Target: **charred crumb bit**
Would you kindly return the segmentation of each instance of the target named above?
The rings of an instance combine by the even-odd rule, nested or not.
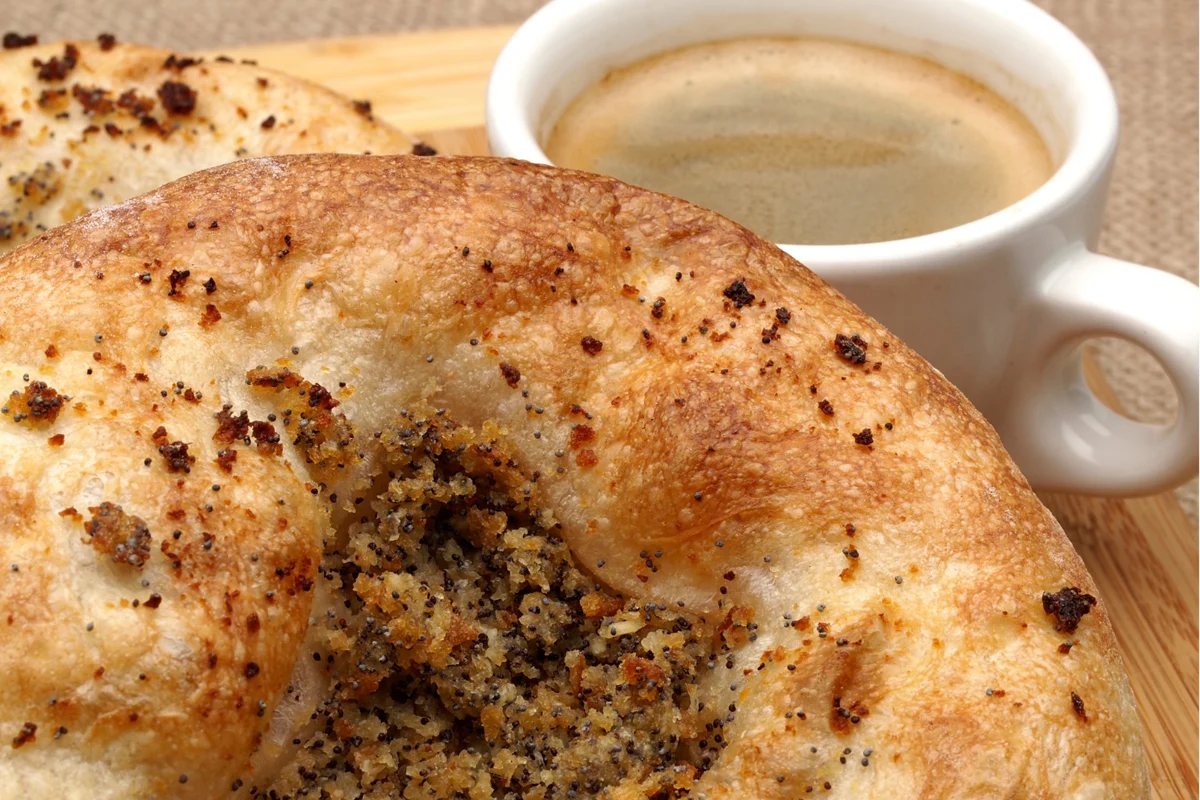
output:
[[[204,282],[203,285],[207,294],[211,295],[216,291],[217,287],[216,283],[214,278],[210,277]]]
[[[500,371],[505,381],[510,388],[516,388],[521,378],[521,374],[517,368],[505,362],[500,362],[499,367]]]
[[[151,98],[139,96],[135,90],[130,89],[120,95],[117,101],[117,106],[140,118],[147,116],[154,107],[156,102]]]
[[[368,100],[352,100],[353,109],[364,116],[370,117],[372,112],[372,103]]]
[[[215,220],[213,220],[208,227],[211,230],[219,229],[219,222]]]
[[[47,81],[56,81],[63,80],[78,63],[79,51],[75,44],[67,43],[64,48],[63,57],[54,56],[47,62],[43,62],[38,58],[33,59],[33,66],[38,70],[37,75],[40,80]]]
[[[181,294],[181,291],[190,275],[190,270],[172,270],[169,276],[170,289],[167,296],[173,296]]]
[[[269,84],[268,79],[263,77],[257,77],[256,79],[257,85],[261,88],[267,88]]]
[[[868,446],[873,443],[873,436],[871,430],[868,428],[864,428],[863,430],[853,435],[854,440],[858,445]]]
[[[785,307],[780,307],[775,310],[775,314],[778,324],[787,326],[791,319],[791,312]]]
[[[362,456],[353,445],[355,434],[351,425],[336,409],[340,404],[326,389],[285,368],[258,367],[247,373],[247,383],[258,388],[274,389],[281,394],[283,425],[295,434],[292,440],[309,463],[321,469],[342,469],[358,460]],[[265,455],[280,454],[282,450],[278,435],[271,423],[257,422],[252,425],[259,452]]]
[[[261,121],[260,128],[264,130],[268,130],[273,129],[276,123],[276,119],[274,115],[270,115]]]
[[[18,423],[29,420],[31,424],[39,423],[52,424],[56,419],[63,405],[69,398],[62,395],[42,381],[32,381],[27,385],[22,393],[13,392],[8,406],[13,413],[12,420]]]
[[[778,324],[774,324],[768,329],[763,329],[761,332],[761,340],[763,344],[769,344],[773,341],[778,339]]]
[[[494,272],[493,265],[491,260],[485,259],[482,263],[481,268],[486,272],[490,274]]]
[[[178,81],[165,81],[159,88],[157,93],[165,110],[170,114],[183,116],[190,115],[195,108],[196,98],[196,92],[186,84]]]
[[[152,593],[148,599],[144,601],[141,605],[146,608],[152,609],[156,609],[161,605],[162,599],[161,595],[157,593]]]
[[[186,227],[189,229],[194,229],[196,226],[196,221],[194,220],[189,220]]]
[[[274,426],[271,422],[255,421],[252,425],[252,435],[259,453],[265,456],[276,455],[282,455],[281,439]],[[272,414],[268,417],[274,421],[276,417]],[[336,494],[330,498],[336,500]],[[333,405],[337,405],[336,400]]]
[[[22,124],[22,120],[19,119],[0,125],[0,135],[7,137],[15,137]]]
[[[109,33],[102,33],[98,35],[97,40],[101,50],[105,52],[112,50],[117,42],[116,37]]]
[[[418,156],[432,156],[437,155],[438,151],[424,142],[416,142],[412,147],[411,154]]]
[[[308,389],[308,405],[311,407],[319,407],[326,410],[330,410],[336,407],[340,404],[332,395],[329,391],[319,384],[313,384]]]
[[[834,342],[834,346],[839,357],[852,364],[862,364],[866,362],[866,356],[867,344],[856,334],[850,337],[840,334],[836,334]]]
[[[144,115],[138,120],[141,127],[165,136],[166,135],[166,131],[155,117],[150,115]]]
[[[583,445],[594,441],[596,437],[595,431],[590,426],[584,425],[574,425],[569,436],[568,444],[571,449],[577,449]]]
[[[206,304],[205,311],[201,314],[200,325],[203,327],[209,327],[221,320],[222,316],[216,306],[211,304]]]
[[[817,394],[818,390],[817,386],[814,384],[809,387],[810,394],[815,395]]]
[[[75,83],[71,90],[72,96],[81,104],[88,115],[95,116],[102,116],[112,113],[114,109],[114,104],[110,97],[110,91],[99,87],[87,88]]]
[[[114,562],[141,568],[150,555],[151,535],[147,524],[139,517],[125,513],[120,505],[104,502],[97,506],[88,508],[93,517],[83,525],[90,538],[90,544],[100,552],[110,554]]]
[[[28,743],[36,741],[36,733],[38,726],[31,722],[25,722],[16,736],[12,739],[12,749],[18,749]]]
[[[216,461],[219,468],[228,473],[232,472],[233,466],[237,459],[237,454],[236,450],[229,448],[218,450]]]
[[[244,674],[247,679],[254,679],[260,672],[260,667],[254,662],[248,662],[245,667]]]
[[[603,343],[599,340],[591,336],[584,336],[581,340],[582,349],[590,356],[595,356],[599,354],[603,347]]]
[[[243,411],[236,417],[231,414],[229,408],[224,408],[217,414],[218,428],[212,439],[218,443],[227,445],[245,439],[250,427],[250,420],[247,412]]]
[[[1069,654],[1074,644],[1074,642],[1068,640],[1060,644],[1057,649],[1058,653],[1065,655]]]
[[[24,35],[14,32],[8,32],[3,35],[2,45],[5,50],[17,49],[35,45],[38,43],[38,35]]]
[[[823,399],[818,403],[818,407],[822,413],[828,416],[832,416],[835,412],[832,403],[827,399]]]
[[[1053,593],[1042,593],[1042,605],[1046,614],[1053,615],[1056,619],[1055,630],[1074,634],[1082,617],[1089,613],[1097,601],[1094,596],[1084,593],[1076,587],[1063,587],[1060,591]]]
[[[1080,696],[1074,692],[1070,693],[1072,708],[1076,716],[1082,721],[1086,723],[1089,719],[1085,709],[1084,703]]]
[[[170,54],[162,65],[164,69],[170,69],[178,72],[201,63],[201,59],[189,57],[181,57],[175,54]]]
[[[67,108],[66,97],[67,93],[65,89],[43,89],[40,93],[37,102],[40,108],[49,111],[63,111]]]
[[[189,445],[181,441],[168,442],[169,437],[164,427],[159,426],[152,435],[152,439],[157,446],[158,451],[163,458],[168,471],[174,473],[182,472],[186,473],[190,472],[190,465],[195,462],[195,457],[188,454]]]
[[[723,291],[723,295],[734,303],[734,306],[738,309],[750,304],[756,299],[754,294],[749,291],[743,279],[739,279],[734,281]]]

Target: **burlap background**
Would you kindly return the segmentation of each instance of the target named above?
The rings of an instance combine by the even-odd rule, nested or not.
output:
[[[1092,47],[1112,78],[1122,110],[1123,133],[1101,251],[1164,269],[1197,280],[1197,3],[1193,0],[1038,0]],[[186,50],[295,39],[381,33],[414,29],[518,22],[542,4],[540,0],[369,0],[356,3],[325,0],[155,0],[151,3],[103,0],[0,0],[3,29],[40,33],[44,39],[91,36],[109,30],[119,38]],[[1151,358],[1122,342],[1104,341],[1097,345],[1104,370],[1131,412],[1141,420],[1169,420],[1176,410],[1171,386]],[[1179,491],[1187,511],[1196,520],[1196,481]]]

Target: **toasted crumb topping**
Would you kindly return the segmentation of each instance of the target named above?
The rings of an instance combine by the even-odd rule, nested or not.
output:
[[[680,798],[725,746],[717,729],[725,709],[707,711],[693,699],[698,670],[712,658],[718,633],[701,619],[665,604],[632,602],[611,593],[577,566],[551,514],[537,505],[534,484],[502,450],[502,443],[437,415],[406,415],[397,429],[380,433],[390,457],[388,486],[380,495],[354,499],[357,509],[368,509],[350,528],[346,542],[328,552],[319,577],[344,599],[323,621],[322,647],[306,656],[324,665],[332,698],[321,706],[295,761],[271,787],[258,787],[258,796],[293,796],[307,787],[309,797],[520,798],[588,797]]]
[[[340,403],[322,385],[312,383],[286,368],[270,368],[259,366],[247,374],[247,383],[257,388],[274,390],[282,403],[282,424],[284,431],[278,435],[270,424],[254,423],[252,429],[260,452],[280,452],[279,437],[290,437],[293,444],[305,455],[306,461],[319,469],[342,469],[358,460],[358,453],[351,445],[355,439],[352,427],[340,412],[334,412]]]

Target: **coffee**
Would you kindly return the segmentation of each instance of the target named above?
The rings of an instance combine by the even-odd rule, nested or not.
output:
[[[1030,122],[1007,101],[977,82],[925,59],[846,42],[805,38],[747,38],[701,44],[667,52],[614,71],[577,97],[554,127],[544,150],[554,164],[600,173],[696,202],[743,224],[772,241],[799,244],[846,244],[899,239],[951,228],[1005,208],[1040,187],[1054,171],[1048,151]]]

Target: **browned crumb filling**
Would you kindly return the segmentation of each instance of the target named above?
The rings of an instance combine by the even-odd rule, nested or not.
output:
[[[271,787],[248,787],[252,796],[356,798],[565,798],[613,795],[630,798],[682,796],[714,757],[719,743],[694,744],[704,735],[703,705],[694,700],[696,673],[709,659],[715,631],[678,607],[623,601],[577,567],[550,514],[535,508],[537,474],[531,483],[490,437],[450,424],[443,416],[421,421],[409,416],[404,429],[382,435],[395,461],[387,487],[377,498],[354,498],[357,520],[327,558],[321,577],[340,599],[324,620],[324,646],[303,657],[321,661],[330,677],[330,698],[319,710],[297,758]]]

